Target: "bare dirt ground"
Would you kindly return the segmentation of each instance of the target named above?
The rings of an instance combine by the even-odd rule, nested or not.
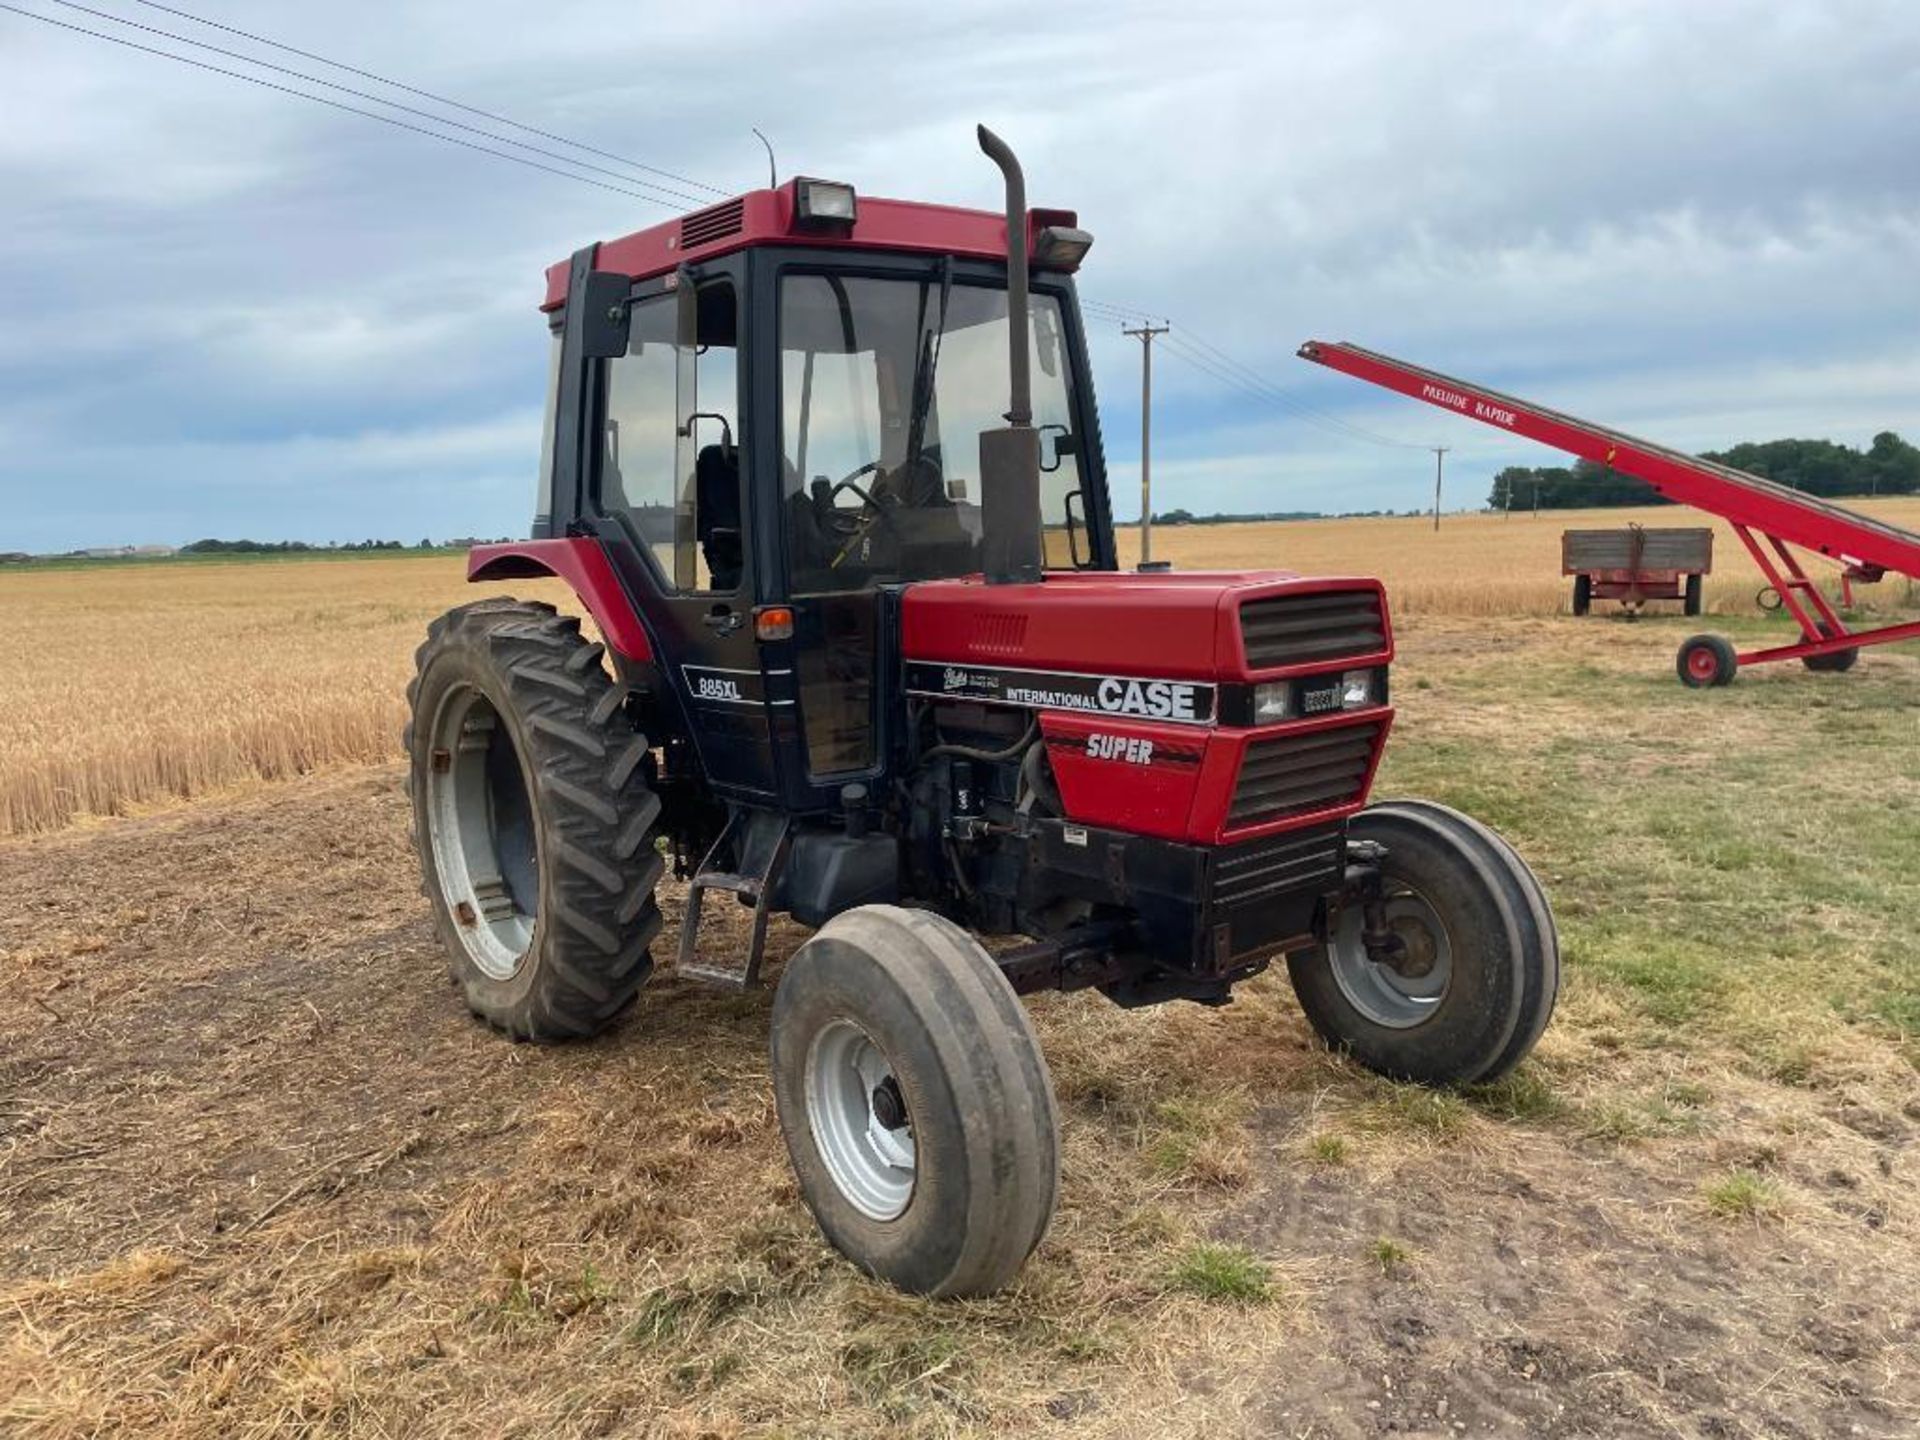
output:
[[[592,1045],[515,1047],[470,1019],[447,986],[408,847],[400,771],[385,767],[317,777],[161,814],[0,845],[0,1430],[19,1435],[892,1435],[896,1434],[1904,1436],[1920,1427],[1919,1083],[1899,1032],[1851,1021],[1805,1065],[1754,1064],[1731,1009],[1690,1012],[1610,957],[1589,876],[1551,869],[1575,968],[1560,1021],[1517,1080],[1466,1101],[1377,1082],[1315,1047],[1279,976],[1266,976],[1229,1009],[1121,1013],[1091,995],[1035,1003],[1068,1130],[1063,1210],[1018,1290],[990,1301],[940,1306],[898,1296],[853,1274],[818,1240],[789,1180],[764,1067],[767,996],[719,997],[658,973],[629,1021]],[[1465,628],[1411,634],[1403,700],[1411,733],[1443,746],[1486,697],[1414,689],[1422,653],[1470,666]],[[1614,694],[1658,651],[1641,630],[1580,631],[1593,687]],[[1833,717],[1798,706],[1722,715],[1748,751]],[[1853,922],[1815,895],[1793,918],[1842,946]],[[1711,767],[1725,748],[1698,722],[1675,763]],[[1583,691],[1513,747],[1551,746]],[[1536,845],[1557,868],[1562,831],[1543,820]],[[1819,967],[1797,974],[1795,996],[1828,984]]]

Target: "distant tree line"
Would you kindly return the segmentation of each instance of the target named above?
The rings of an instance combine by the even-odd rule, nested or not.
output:
[[[1813,495],[1825,497],[1920,494],[1920,449],[1889,430],[1878,434],[1864,451],[1830,441],[1793,439],[1742,443],[1722,452],[1707,452],[1702,458],[1738,468]],[[1508,467],[1495,475],[1487,503],[1491,509],[1558,509],[1671,504],[1644,482],[1582,458],[1569,467]]]
[[[1153,523],[1163,525],[1209,525],[1266,521],[1284,521],[1321,518],[1321,511],[1292,511],[1237,514],[1219,513],[1196,515],[1182,507],[1153,514]]]
[[[258,541],[250,539],[227,540],[210,538],[198,540],[181,547],[181,554],[295,554],[304,553],[402,551],[410,549],[423,550],[450,548],[464,549],[474,545],[493,542],[471,537],[462,537],[440,543],[426,537],[411,546],[398,540],[378,539],[320,544],[298,541]]]

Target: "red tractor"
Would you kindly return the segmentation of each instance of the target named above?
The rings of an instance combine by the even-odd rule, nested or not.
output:
[[[773,1091],[802,1194],[831,1242],[868,1271],[918,1293],[976,1295],[1008,1283],[1047,1230],[1058,1188],[1058,1122],[1046,1064],[1018,996],[1092,986],[1123,1007],[1181,999],[1214,1006],[1283,955],[1305,1014],[1329,1044],[1384,1074],[1439,1085],[1488,1080],[1512,1068],[1540,1037],[1558,991],[1558,946],[1546,897],[1523,861],[1482,824],[1426,801],[1366,804],[1389,729],[1392,639],[1382,587],[1375,579],[1120,570],[1074,272],[1092,243],[1071,212],[1027,208],[1019,163],[984,127],[979,142],[1006,177],[1005,215],[858,196],[848,185],[800,178],[577,253],[546,276],[552,362],[534,538],[474,549],[471,580],[556,576],[570,584],[605,645],[547,605],[489,598],[437,619],[419,653],[408,739],[417,848],[455,979],[473,1012],[519,1040],[554,1041],[600,1032],[634,1004],[665,921],[657,893],[669,863],[687,883],[676,968],[683,977],[739,988],[757,983],[768,916],[782,911],[817,931],[781,968],[770,1021]],[[699,943],[717,891],[752,913],[745,942]],[[989,952],[975,935],[1025,937]]]

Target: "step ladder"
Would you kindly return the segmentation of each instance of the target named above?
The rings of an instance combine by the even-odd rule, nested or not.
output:
[[[773,895],[784,868],[790,848],[791,828],[788,816],[774,811],[735,809],[725,829],[710,849],[690,881],[675,971],[693,981],[743,991],[757,985]],[[716,963],[698,955],[698,939],[704,899],[708,890],[727,892],[754,908],[750,942],[737,964]]]

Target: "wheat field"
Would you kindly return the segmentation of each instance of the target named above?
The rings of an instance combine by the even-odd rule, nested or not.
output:
[[[412,653],[430,617],[487,591],[464,584],[464,562],[448,556],[235,564],[159,564],[0,572],[0,650],[8,659],[0,699],[0,835],[40,831],[257,781],[271,781],[332,766],[390,759],[397,754]],[[1446,516],[1437,534],[1428,520],[1389,518],[1159,528],[1153,554],[1183,569],[1273,568],[1382,577],[1398,615],[1550,615],[1567,607],[1568,584],[1558,574],[1559,533],[1567,525],[1696,524],[1689,511],[1664,510]],[[1760,578],[1730,533],[1720,528],[1708,608],[1724,612],[1749,609]],[[1906,499],[1861,507],[1892,522],[1920,529],[1920,500]],[[1879,605],[1913,604],[1911,584],[1894,579],[1867,593]],[[515,583],[512,592],[566,604],[567,592],[556,583]],[[1137,555],[1137,530],[1122,532],[1123,562]]]

